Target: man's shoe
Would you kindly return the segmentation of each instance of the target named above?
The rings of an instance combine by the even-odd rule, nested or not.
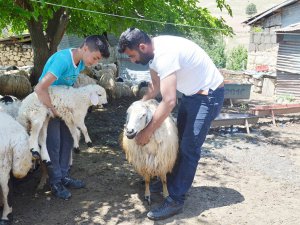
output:
[[[71,197],[71,194],[68,189],[66,189],[64,185],[61,182],[51,185],[51,191],[53,195],[57,197],[62,199],[67,200]]]
[[[155,209],[148,212],[147,217],[152,220],[160,220],[165,219],[180,213],[183,211],[183,203],[179,203],[174,200],[170,197],[168,196],[165,200],[162,205]]]
[[[159,179],[155,181],[150,184],[150,192],[153,193],[161,193],[163,190],[163,188],[161,180],[160,181]]]
[[[81,180],[72,178],[68,176],[64,177],[62,180],[62,184],[66,187],[77,189],[85,187],[85,183],[82,181]]]

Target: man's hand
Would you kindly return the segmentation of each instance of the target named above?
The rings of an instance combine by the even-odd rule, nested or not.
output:
[[[60,117],[57,111],[54,107],[52,107],[48,108],[48,109],[52,115],[54,117],[59,118]]]
[[[135,138],[137,144],[140,145],[144,146],[145,145],[148,143],[149,143],[150,139],[153,134],[153,132],[149,131],[150,130],[146,128],[144,129],[137,134]]]

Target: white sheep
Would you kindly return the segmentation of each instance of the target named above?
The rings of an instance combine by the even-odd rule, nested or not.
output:
[[[135,169],[145,180],[145,198],[150,205],[151,202],[149,185],[151,177],[156,176],[160,177],[163,184],[163,193],[164,197],[168,197],[166,174],[172,171],[172,169],[175,163],[178,151],[178,134],[176,124],[171,116],[167,117],[160,127],[156,130],[150,140],[150,142],[143,146],[137,145],[134,139],[137,133],[145,128],[151,120],[154,113],[159,103],[153,99],[146,101],[136,101],[131,104],[127,111],[127,119],[122,136],[122,147],[125,152],[127,160],[133,165]]]
[[[10,115],[11,115],[15,120],[18,114],[18,111],[21,104],[21,101],[15,97],[14,96],[6,95],[4,96],[0,96],[0,111],[5,112]]]
[[[9,203],[8,198],[9,192],[12,193],[12,190],[9,190],[10,171],[12,171],[13,175],[17,178],[21,178],[26,176],[31,167],[32,163],[31,161],[32,157],[29,147],[29,138],[25,128],[9,115],[3,112],[0,112],[0,188],[0,205],[3,205],[3,210],[2,217],[0,221],[0,224],[7,222],[11,216],[8,214],[12,214],[12,207]],[[1,188],[2,190],[2,202],[1,199]]]
[[[88,109],[91,105],[104,104],[108,103],[105,90],[101,86],[94,84],[89,85],[77,88],[62,86],[52,86],[48,88],[49,93],[52,103],[62,120],[64,120],[70,131],[74,141],[74,151],[79,153],[79,140],[80,134],[78,131],[77,127],[81,130],[84,136],[85,140],[89,147],[93,144],[92,143],[87,131],[84,121]],[[46,146],[46,138],[48,123],[51,116],[53,116],[47,108],[38,98],[37,94],[34,92],[26,97],[22,102],[17,119],[24,127],[31,127],[29,141],[31,149],[35,155],[40,155],[43,161],[50,162],[50,160]],[[39,149],[38,142],[41,146],[41,152]]]

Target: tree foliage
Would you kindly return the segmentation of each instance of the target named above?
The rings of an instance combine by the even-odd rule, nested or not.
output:
[[[255,4],[253,3],[251,3],[247,5],[246,10],[246,14],[250,16],[257,13],[257,9]]]
[[[194,31],[208,38],[220,33],[227,35],[232,34],[232,29],[226,25],[222,18],[213,17],[207,9],[199,7],[197,0],[167,0],[163,1],[159,0],[113,0],[109,1],[105,0],[63,0],[59,1],[53,0],[0,0],[1,15],[0,20],[0,30],[9,26],[14,33],[21,33],[28,29],[31,36],[34,55],[33,83],[36,82],[48,57],[55,52],[65,32],[75,34],[82,37],[92,34],[101,33],[105,31],[114,34],[118,36],[124,30],[128,27],[136,26],[152,34],[162,34],[162,33],[186,35]],[[231,15],[232,13],[230,7],[225,0],[216,0],[219,10],[225,10]],[[198,27],[213,28],[211,29],[204,29]],[[175,24],[182,24],[187,26],[173,25]],[[162,23],[157,23],[152,21],[159,21]],[[148,21],[140,20],[144,19]]]
[[[222,35],[218,35],[208,40],[203,38],[202,36],[195,32],[191,34],[190,39],[194,41],[196,43],[202,48],[203,48],[210,57],[215,64],[218,68],[225,68],[226,64],[226,58],[225,47],[226,47],[223,36]]]
[[[247,65],[248,52],[246,48],[245,47],[240,45],[234,48],[230,51],[228,55],[226,68],[228,69],[235,70],[242,70],[246,69]]]

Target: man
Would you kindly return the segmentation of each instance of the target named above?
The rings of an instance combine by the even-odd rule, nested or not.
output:
[[[154,98],[160,91],[162,99],[149,125],[136,136],[136,142],[140,145],[144,145],[148,143],[150,138],[153,133],[162,123],[176,105],[176,90],[180,91],[183,95],[178,112],[177,123],[180,147],[177,162],[173,169],[172,173],[167,175],[167,179],[169,195],[164,201],[162,205],[155,209],[150,211],[147,215],[149,219],[158,220],[167,218],[182,212],[185,196],[192,184],[200,156],[201,148],[208,132],[211,122],[219,113],[223,104],[224,96],[223,77],[207,54],[197,45],[191,41],[180,37],[170,36],[160,36],[150,39],[148,35],[142,31],[136,28],[130,28],[121,34],[119,42],[119,52],[127,54],[132,62],[145,65],[149,63],[150,71],[152,82],[143,100]],[[151,186],[151,191],[154,192],[161,189],[161,183],[156,183]]]
[[[61,85],[72,86],[75,82],[81,70],[83,70],[85,66],[91,66],[99,62],[102,57],[107,58],[109,57],[108,43],[104,37],[105,36],[93,35],[86,38],[83,44],[78,48],[61,50],[50,57],[46,63],[39,81],[34,90],[40,100],[49,110],[56,117],[49,121],[47,133],[47,147],[51,162],[47,167],[49,178],[50,187],[53,195],[59,198],[67,200],[71,197],[71,192],[66,188],[82,188],[86,185],[83,181],[70,177],[68,173],[69,171],[69,163],[72,147],[73,149],[73,139],[69,130],[64,122],[58,118],[59,116],[54,105],[52,105],[48,90],[49,85]]]

